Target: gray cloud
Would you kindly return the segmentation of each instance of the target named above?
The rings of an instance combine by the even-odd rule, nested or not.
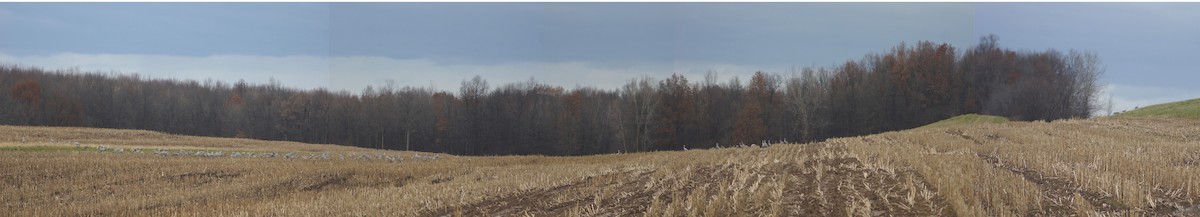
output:
[[[595,64],[616,65],[673,62],[719,62],[767,67],[786,67],[794,65],[829,64],[883,50],[905,41],[929,40],[965,46],[975,41],[972,4],[956,3],[902,4],[890,3],[850,4],[804,3],[522,3],[487,4],[366,3],[332,5],[332,56],[383,56],[400,59],[426,58],[446,62],[476,64],[531,61],[540,62],[587,61]]]
[[[211,79],[230,83],[242,79],[254,83],[264,83],[273,78],[290,87],[303,88],[329,87],[330,79],[328,58],[309,56],[263,56],[241,55],[218,55],[197,57],[187,56],[160,55],[106,54],[91,54],[65,53],[50,55],[36,55],[20,56],[0,53],[0,64],[9,64],[23,66],[34,66],[52,70],[61,69],[77,69],[83,72],[137,74],[149,78],[199,80]]]
[[[1132,86],[1191,87],[1195,80],[1200,80],[1200,65],[1193,64],[1200,53],[1200,12],[1200,4],[1190,3],[980,3],[977,7],[976,25],[979,32],[999,34],[1001,46],[1029,50],[1042,50],[1053,48],[1061,50],[1076,49],[1096,52],[1108,67],[1104,81]]]
[[[227,82],[234,82],[240,79],[253,83],[266,83],[271,77],[290,87],[306,89],[321,88],[359,92],[368,85],[378,87],[388,80],[394,80],[399,86],[428,87],[433,86],[437,89],[453,92],[457,91],[462,80],[478,75],[488,80],[494,87],[507,83],[523,82],[532,78],[544,83],[570,88],[578,86],[590,86],[607,89],[619,88],[629,79],[643,75],[652,75],[661,79],[673,73],[680,73],[698,82],[707,71],[717,72],[724,79],[736,76],[746,78],[757,70],[778,71],[738,65],[710,63],[690,63],[652,64],[618,67],[608,67],[580,61],[560,62],[516,62],[496,64],[447,64],[428,59],[397,59],[375,56],[362,56],[340,57],[220,55],[197,57],[161,55],[134,55],[65,53],[53,55],[43,55],[19,56],[0,53],[0,64],[8,64],[42,67],[48,69],[78,69],[85,72],[116,72],[130,74],[135,73],[150,78],[201,80],[211,79]]]
[[[1001,46],[1025,50],[1072,49],[1096,51],[1109,69],[1103,79],[1112,85],[1115,101],[1122,105],[1141,105],[1195,96],[1194,80],[1200,80],[1200,66],[1195,64],[1200,47],[1200,3],[629,3],[367,3],[301,4],[149,3],[75,4],[0,3],[0,53],[0,62],[56,68],[80,68],[89,70],[135,72],[159,78],[244,80],[261,83],[273,77],[290,86],[302,88],[326,87],[354,92],[390,79],[409,86],[435,86],[454,92],[462,79],[480,74],[495,84],[524,81],[530,78],[570,88],[577,85],[615,88],[629,78],[647,74],[660,79],[678,72],[700,81],[705,70],[720,71],[723,80],[733,76],[747,77],[754,71],[782,72],[795,66],[830,66],[874,52],[883,52],[898,43],[925,40],[949,43],[962,50],[973,45],[979,35],[999,34]]]

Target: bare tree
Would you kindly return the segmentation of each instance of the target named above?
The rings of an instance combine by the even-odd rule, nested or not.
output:
[[[809,141],[916,127],[950,116],[967,113],[998,115],[1018,120],[1045,120],[1085,117],[1107,106],[1111,115],[1111,94],[1107,105],[1098,103],[1099,79],[1104,70],[1097,55],[1089,52],[1017,51],[1000,47],[996,36],[988,36],[960,54],[950,45],[921,41],[912,46],[902,44],[880,54],[874,54],[828,67],[807,67],[785,79],[777,74],[758,72],[745,84],[736,76],[720,82],[716,73],[708,72],[702,82],[690,82],[678,73],[662,81],[646,76],[632,78],[622,87],[611,91],[589,87],[564,88],[532,80],[499,85],[494,90],[480,75],[464,80],[457,95],[428,88],[398,87],[393,80],[360,92],[292,89],[275,80],[262,83],[149,79],[133,74],[80,73],[76,70],[48,70],[0,65],[0,124],[103,127],[145,129],[179,134],[284,140],[473,155],[502,154],[533,154],[570,155],[689,148],[717,147],[721,143],[773,140]]]

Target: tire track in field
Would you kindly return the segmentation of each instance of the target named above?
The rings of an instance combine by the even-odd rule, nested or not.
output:
[[[515,216],[523,215],[547,216],[562,216],[572,212],[571,208],[585,206],[594,203],[596,195],[580,197],[567,201],[551,201],[556,195],[574,195],[591,188],[615,188],[618,195],[602,199],[597,207],[604,210],[600,213],[604,213],[614,216],[628,216],[642,213],[646,210],[640,204],[649,204],[652,193],[641,191],[641,187],[646,181],[650,172],[624,171],[587,178],[564,185],[541,190],[534,190],[513,195],[487,199],[467,205],[455,207],[449,207],[429,213],[421,214],[420,216]],[[621,192],[635,192],[631,194],[618,194]]]

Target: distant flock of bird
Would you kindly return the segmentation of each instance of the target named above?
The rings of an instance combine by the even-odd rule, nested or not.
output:
[[[789,142],[785,139],[783,139],[776,143],[772,143],[771,141],[767,140],[762,140],[761,143],[756,143],[748,145],[742,143],[736,146],[732,146],[732,148],[766,148],[775,144],[785,144]],[[720,143],[716,143],[715,146],[717,148],[725,148],[727,147],[723,147]],[[687,150],[689,149],[685,146],[683,150]]]
[[[722,146],[720,143],[715,143],[715,148],[719,149],[726,148],[767,148],[776,144],[785,144],[790,143],[786,139],[782,139],[776,142],[772,142],[768,140],[762,140],[760,145],[757,143],[747,145],[744,143],[735,146],[727,147]],[[623,150],[617,150],[615,154],[624,154],[627,153]],[[688,151],[689,149],[686,145],[682,147],[682,151]]]

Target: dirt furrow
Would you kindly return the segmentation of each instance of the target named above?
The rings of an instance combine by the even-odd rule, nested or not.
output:
[[[1095,192],[1083,190],[1083,188],[1067,179],[1058,177],[1046,176],[1036,171],[1013,164],[1003,162],[1002,160],[994,156],[983,154],[977,154],[975,155],[984,160],[994,167],[1020,175],[1030,182],[1036,185],[1041,191],[1047,202],[1041,210],[1035,210],[1030,214],[1056,216],[1069,215],[1077,212],[1071,203],[1064,201],[1073,201],[1074,195],[1078,194],[1099,212],[1110,213],[1127,213],[1132,210],[1128,206],[1118,203],[1115,198]]]
[[[458,207],[452,207],[420,215],[425,216],[507,216],[530,214],[540,216],[546,215],[555,216],[561,216],[572,211],[574,207],[591,205],[598,208],[603,208],[606,213],[615,216],[624,216],[644,212],[644,207],[637,206],[637,204],[648,204],[651,196],[650,192],[640,192],[640,187],[648,178],[648,173],[638,173],[634,171],[626,171],[588,178],[568,184],[547,189],[531,191],[514,195],[490,199]],[[603,199],[599,205],[593,205],[596,195],[578,197],[565,201],[552,201],[551,198],[564,195],[577,195],[581,192],[605,190],[601,188],[616,188],[607,190],[617,193],[612,197]],[[594,182],[594,180],[611,180]],[[624,192],[637,192],[631,193],[621,194]],[[628,178],[633,174],[633,178]]]

